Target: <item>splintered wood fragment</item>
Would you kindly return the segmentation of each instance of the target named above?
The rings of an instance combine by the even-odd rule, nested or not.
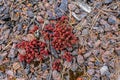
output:
[[[72,11],[72,15],[76,20],[80,21],[81,19],[73,12]]]
[[[79,1],[78,3],[77,1],[77,5],[85,11],[89,13],[91,12],[91,7],[83,2]]]
[[[90,6],[83,2],[83,1],[80,0],[75,3],[81,8],[88,13],[90,13],[92,10]]]

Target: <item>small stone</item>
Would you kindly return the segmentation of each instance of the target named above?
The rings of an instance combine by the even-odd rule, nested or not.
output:
[[[15,42],[12,46],[8,55],[9,58],[14,58],[15,56],[15,50],[16,46]]]
[[[95,62],[95,58],[93,57],[89,57],[89,61],[94,62]]]
[[[77,55],[78,55],[78,50],[76,48],[75,50],[70,53],[74,56]]]
[[[37,21],[43,20],[44,19],[40,16],[35,17],[37,18]]]
[[[6,39],[8,39],[10,34],[10,29],[6,29],[8,30],[4,31],[5,36],[3,37]]]
[[[92,79],[90,80],[101,80],[97,77],[96,76],[92,77]]]
[[[61,76],[60,73],[55,70],[52,72],[53,80],[61,80]]]
[[[80,11],[81,10],[77,9],[75,11],[76,14],[80,13]]]
[[[95,66],[93,62],[88,62],[88,66],[91,68],[95,68],[93,67]]]
[[[80,65],[84,63],[84,59],[82,55],[78,55],[77,58],[77,63]]]
[[[27,37],[25,37],[29,40],[27,41],[31,41],[35,39],[35,36],[32,34],[27,34]]]
[[[21,31],[22,29],[22,24],[17,24],[17,31]]]
[[[50,9],[50,4],[48,3],[46,3],[45,6],[46,9]]]
[[[88,29],[84,29],[83,28],[82,35],[88,35],[89,30]]]
[[[105,4],[109,4],[112,3],[113,0],[105,0]]]
[[[11,76],[15,76],[14,75],[12,70],[7,70],[6,73],[7,74]]]
[[[16,70],[20,68],[20,64],[18,62],[14,62],[16,63],[13,63],[13,69]]]
[[[113,25],[116,24],[116,17],[114,16],[110,16],[108,19],[108,23]]]
[[[6,50],[5,53],[4,51],[1,55],[0,53],[0,58],[1,56],[3,60],[7,55],[8,54]]]
[[[71,63],[66,61],[65,61],[63,65],[64,67],[69,68],[71,67]]]
[[[78,67],[78,65],[74,63],[74,64],[71,65],[71,69],[72,71],[76,71]]]
[[[60,5],[59,8],[64,11],[67,11],[68,10],[67,6],[68,4],[68,0],[62,0]]]
[[[77,7],[73,4],[68,4],[68,6],[69,10],[74,11],[76,8]]]
[[[111,53],[109,52],[111,51],[105,51],[103,55],[102,53],[102,58],[103,62],[108,62],[110,58],[111,57],[109,57]]]
[[[19,19],[19,13],[16,13],[12,11],[10,14],[11,18],[11,20],[16,21]]]
[[[32,18],[33,16],[34,18],[34,13],[31,11],[27,11],[27,15]]]
[[[98,66],[100,65],[100,62],[99,61],[95,61],[95,65]]]
[[[70,47],[66,49],[71,52],[73,49],[72,47],[70,48]]]
[[[30,72],[30,66],[31,65],[27,64],[25,69],[24,69],[26,74],[29,74]]]
[[[93,69],[88,69],[87,73],[90,75],[93,75],[95,72],[95,70]]]
[[[21,49],[19,48],[18,50],[19,54],[23,55],[27,54],[26,53],[25,49]]]
[[[100,39],[99,41],[98,39],[95,43],[95,47],[99,47],[101,43]]]
[[[120,46],[119,48],[115,48],[115,51],[118,56],[120,56]]]
[[[5,15],[1,18],[1,20],[6,21],[12,20],[11,19],[9,14],[7,14]]]
[[[92,53],[90,52],[85,53],[84,56],[83,54],[84,58],[88,58]]]
[[[102,66],[104,67],[101,67],[100,71],[101,75],[105,75],[106,73],[107,71],[108,73],[108,67],[106,66]]]
[[[41,69],[44,71],[49,67],[44,63],[43,62]]]
[[[93,50],[93,52],[92,53],[96,56],[98,56],[100,52],[100,50],[96,49],[98,50]]]

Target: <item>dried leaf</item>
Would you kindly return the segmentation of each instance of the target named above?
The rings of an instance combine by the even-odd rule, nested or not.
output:
[[[4,71],[3,72],[5,71],[5,66],[1,65],[0,66],[0,71]]]

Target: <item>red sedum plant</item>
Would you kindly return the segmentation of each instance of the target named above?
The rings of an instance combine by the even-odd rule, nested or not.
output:
[[[46,43],[39,41],[35,39],[36,40],[28,41],[24,41],[18,44],[17,43],[17,48],[24,49],[26,53],[24,55],[20,54],[19,55],[19,60],[22,61],[27,61],[25,62],[29,63],[36,58],[40,60],[41,60],[45,57],[44,56],[48,55],[49,52],[48,51],[46,48]]]
[[[73,57],[70,53],[71,52],[65,52],[62,56],[62,58],[69,62],[71,62]]]
[[[52,64],[52,68],[53,70],[57,70],[60,71],[61,69],[61,64],[60,59],[56,59]]]
[[[24,61],[28,63],[32,62],[33,60],[37,59],[41,61],[42,60],[48,55],[50,54],[51,56],[52,50],[51,52],[46,48],[50,48],[46,46],[48,45],[51,46],[57,51],[55,52],[65,51],[65,53],[61,56],[60,54],[58,58],[61,58],[59,59],[56,59],[52,64],[52,69],[54,70],[58,70],[59,72],[62,66],[60,60],[61,59],[67,60],[65,61],[71,62],[73,58],[74,57],[70,54],[71,53],[66,51],[68,47],[69,48],[72,48],[73,45],[77,43],[77,37],[74,35],[72,27],[69,25],[68,21],[68,17],[64,16],[63,16],[57,21],[56,22],[56,23],[49,24],[45,26],[43,30],[42,29],[41,34],[46,42],[48,40],[50,43],[51,44],[47,44],[44,42],[42,42],[36,39],[35,39],[31,41],[23,41],[17,44],[17,48],[23,49],[25,50],[25,54],[19,53],[19,59],[20,61]],[[33,34],[40,28],[38,26],[34,26],[32,30],[30,30],[30,33]]]
[[[72,28],[68,23],[68,18],[66,16],[62,16],[60,20],[56,22],[58,23],[50,25],[45,26],[45,28],[43,32],[42,30],[45,39],[48,40],[50,40],[51,38],[52,43],[51,43],[53,47],[57,50],[61,50],[60,51],[70,47],[73,47],[71,46],[77,43],[77,37],[73,34],[72,29]]]

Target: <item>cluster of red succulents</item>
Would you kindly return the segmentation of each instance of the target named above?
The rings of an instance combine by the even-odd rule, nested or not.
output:
[[[49,25],[45,26],[45,28],[42,32],[43,36],[45,40],[50,40],[52,37],[54,28],[53,27],[50,23]]]
[[[22,61],[27,61],[25,62],[29,63],[35,59],[36,58],[40,60],[42,60],[44,57],[45,56],[49,54],[48,50],[46,48],[46,43],[39,41],[35,39],[36,40],[28,41],[24,41],[18,44],[17,43],[17,48],[24,49],[26,53],[24,55],[20,54],[19,55],[19,60]]]
[[[77,43],[77,38],[73,33],[72,27],[70,26],[68,22],[68,18],[66,16],[62,16],[56,23],[46,25],[42,31],[41,32],[42,36],[43,34],[44,40],[50,40],[50,44],[52,44],[49,46],[53,46],[54,49],[59,52],[60,51],[61,51],[65,50],[66,52],[61,56],[61,59],[63,59],[69,62],[71,62],[73,58],[74,57],[70,54],[71,53],[66,51],[67,47],[68,48],[72,48],[72,44],[73,45]],[[21,43],[17,44],[17,48],[20,48],[25,50],[25,54],[24,55],[19,53],[19,60],[22,61],[27,61],[25,62],[29,63],[35,59],[43,60],[45,56],[49,54],[51,52],[49,52],[47,48],[46,50],[47,44],[44,42],[42,42],[36,39],[35,39],[31,41],[22,41]],[[53,70],[58,70],[59,72],[62,66],[61,65],[60,59],[56,59],[53,63],[52,66]],[[34,26],[32,30],[30,30],[30,33],[35,34],[33,33],[39,29],[39,27],[38,26]],[[41,23],[43,23],[42,19],[40,22]]]
[[[52,68],[53,70],[57,70],[60,71],[61,69],[61,64],[60,59],[56,59],[52,64]]]
[[[65,16],[61,17],[61,18],[56,24],[50,25],[45,26],[45,28],[43,32],[44,36],[44,38],[49,40],[51,37],[52,42],[53,43],[51,43],[53,47],[57,50],[63,50],[69,47],[72,47],[72,45],[76,44],[77,40],[77,37],[73,34],[72,29],[72,27],[68,24],[68,20],[66,16]]]
[[[71,52],[65,52],[62,56],[62,58],[69,62],[71,62],[73,58],[73,56],[69,53]]]

